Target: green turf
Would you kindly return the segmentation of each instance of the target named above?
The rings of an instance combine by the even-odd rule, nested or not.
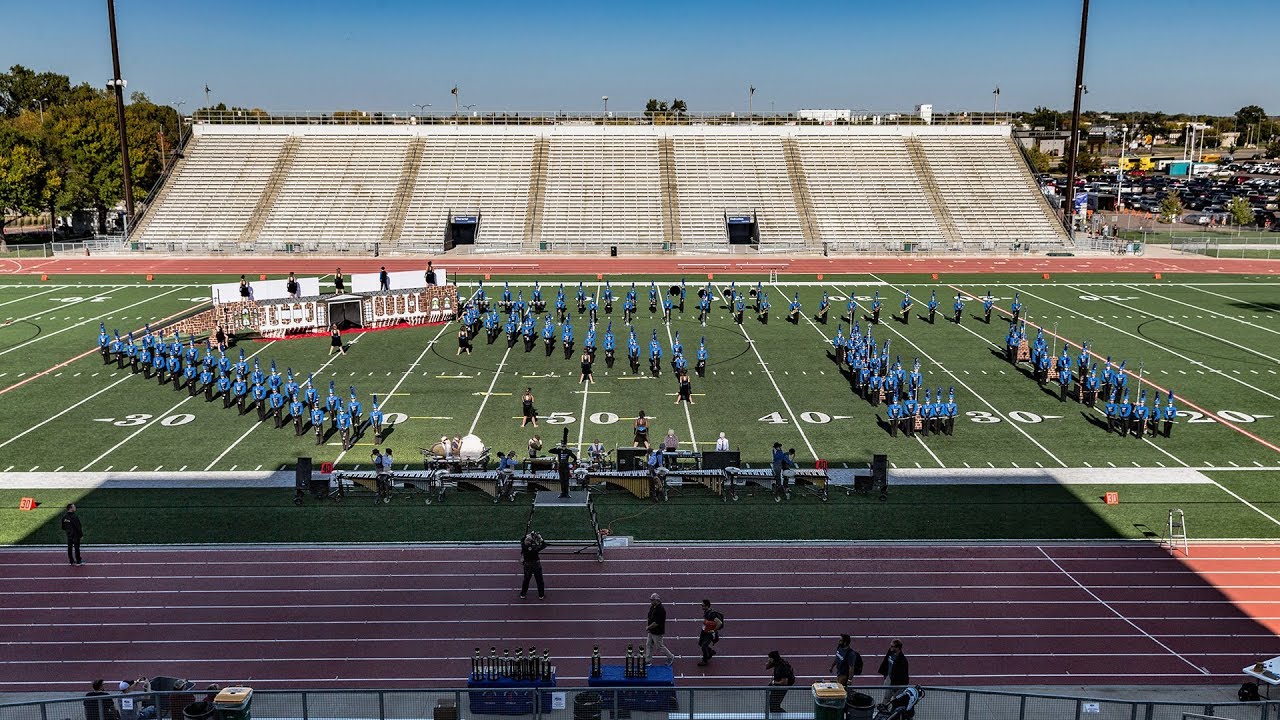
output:
[[[701,488],[683,489],[662,505],[638,500],[618,490],[596,496],[600,526],[610,533],[645,540],[985,539],[1159,539],[1171,507],[1184,509],[1193,538],[1278,538],[1280,527],[1213,485],[1148,485],[1116,487],[1101,484],[1080,486],[1010,486],[894,487],[887,502],[836,491],[826,503],[801,490],[786,504],[778,504],[758,487],[727,504]],[[62,539],[57,523],[64,503],[76,502],[87,530],[86,542],[97,544],[197,542],[315,542],[506,541],[519,536],[529,516],[528,496],[496,504],[476,493],[449,494],[443,504],[426,505],[401,496],[388,506],[375,503],[369,495],[353,495],[343,502],[292,504],[290,490],[66,490],[33,492],[41,506],[26,513],[15,508],[26,491],[0,491],[0,543],[57,543]],[[534,525],[552,539],[585,539],[592,535],[583,510],[542,508],[534,512]],[[1256,499],[1257,508],[1274,516],[1280,513],[1280,493],[1275,490],[1276,473],[1266,477],[1228,478],[1223,484]],[[1120,492],[1120,505],[1105,505],[1104,494],[1111,489]]]
[[[418,467],[418,450],[442,436],[476,432],[492,449],[523,449],[534,431],[553,443],[567,427],[571,443],[630,444],[632,419],[641,408],[653,417],[656,437],[672,427],[686,447],[706,449],[723,430],[749,465],[762,465],[774,440],[795,448],[803,465],[822,457],[834,467],[863,465],[874,453],[887,453],[896,468],[1097,468],[1101,487],[1111,467],[1278,467],[1280,388],[1280,320],[1274,276],[1096,275],[1051,273],[1051,277],[986,275],[898,276],[787,277],[765,286],[775,309],[767,325],[752,319],[737,327],[719,304],[706,328],[697,324],[692,301],[671,323],[691,355],[704,335],[712,357],[707,378],[694,378],[695,406],[674,406],[675,384],[667,364],[658,379],[629,375],[623,357],[611,371],[601,359],[588,395],[578,381],[577,353],[567,360],[558,343],[552,356],[479,340],[474,355],[456,356],[456,324],[353,335],[349,355],[329,357],[325,338],[241,344],[246,353],[334,385],[344,397],[352,384],[366,401],[375,392],[398,421],[386,439],[404,465]],[[0,470],[270,470],[290,467],[300,455],[349,467],[368,465],[369,437],[345,454],[331,437],[321,446],[220,407],[116,369],[92,354],[0,396]],[[982,506],[934,489],[905,488],[884,511],[837,504],[816,506],[797,530],[794,512],[747,501],[720,514],[742,514],[742,522],[707,528],[705,505],[679,499],[659,512],[638,505],[635,534],[647,537],[1024,537],[1134,535],[1134,505],[1072,514],[1061,506],[1092,508],[1091,502],[1053,503],[1033,487],[1027,511],[1005,508],[1010,520],[994,522],[976,509]],[[124,328],[187,309],[205,294],[214,277],[54,276],[45,284],[29,276],[3,276],[0,285],[0,317],[24,318],[0,329],[0,389],[93,347],[99,315]],[[1100,414],[1041,389],[996,354],[1008,326],[997,313],[989,326],[980,321],[980,302],[970,301],[961,327],[945,321],[957,288],[978,296],[990,289],[1004,308],[1018,290],[1032,320],[1120,361],[1161,387],[1176,389],[1186,416],[1169,439],[1122,439],[1099,430]],[[884,411],[856,398],[826,353],[850,289],[864,309],[877,290],[887,307],[874,334],[908,365],[919,357],[927,388],[954,388],[963,414],[954,437],[891,438],[876,425]],[[1223,514],[1216,537],[1269,536],[1266,518],[1249,509]],[[916,317],[907,325],[889,318],[908,287],[920,314],[931,290],[937,290],[942,311],[933,327]],[[282,526],[279,533],[366,538],[370,530],[339,515],[319,528]],[[647,278],[638,278],[641,309],[635,326],[643,349],[654,329],[669,357],[668,327],[647,312]],[[1265,472],[1224,475],[1246,499],[1267,503]],[[519,428],[519,393],[531,386],[545,422],[536,430]],[[440,537],[507,536],[462,512],[458,528]],[[833,297],[830,322],[822,326],[810,317],[823,290]],[[795,325],[784,321],[788,298],[799,291],[807,316]],[[1158,517],[1184,492],[1175,488],[1153,496],[1151,513]],[[1241,432],[1195,415],[1194,405],[1211,412],[1227,411]],[[626,499],[602,500],[602,519],[626,515]],[[1195,502],[1245,507],[1209,485],[1220,497]],[[626,346],[619,301],[614,316],[620,346]],[[632,280],[610,278],[619,299]],[[952,500],[966,511],[953,519],[943,512]],[[574,318],[579,348],[587,324]],[[493,298],[502,287],[496,279],[485,284]],[[759,278],[742,276],[738,287],[753,287]],[[25,537],[30,527],[7,532],[9,538]],[[577,279],[564,279],[570,302]],[[706,280],[689,276],[691,293]],[[543,284],[551,302],[557,281]],[[481,501],[475,512],[495,512]],[[231,533],[223,523],[210,533]]]

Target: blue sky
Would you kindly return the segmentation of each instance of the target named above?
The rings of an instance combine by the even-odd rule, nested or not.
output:
[[[204,83],[212,88],[212,101],[277,110],[412,110],[413,103],[432,103],[434,111],[453,111],[449,88],[458,83],[463,101],[479,111],[598,110],[605,94],[613,111],[639,111],[648,97],[685,98],[691,111],[746,110],[748,85],[756,86],[755,111],[804,107],[904,110],[929,101],[939,110],[992,110],[994,86],[1001,87],[1000,109],[1030,109],[1038,104],[1070,109],[1080,0],[837,2],[565,2],[357,0],[218,0],[199,2],[116,0],[124,78],[158,102],[186,101],[186,112],[201,104]],[[1091,13],[1085,108],[1228,114],[1249,103],[1280,114],[1280,43],[1260,40],[1280,26],[1280,2],[1273,0],[1186,1],[1093,0]],[[111,75],[104,0],[6,0],[0,66],[23,64],[99,84]]]

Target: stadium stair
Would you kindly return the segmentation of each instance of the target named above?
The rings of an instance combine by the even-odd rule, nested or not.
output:
[[[792,194],[800,220],[802,232],[806,247],[811,250],[822,250],[822,238],[815,218],[816,214],[807,176],[805,172],[797,140],[793,137],[782,138],[782,143]]]
[[[940,191],[934,174],[920,142],[914,138],[908,138],[904,141],[915,172],[921,183],[927,199],[945,239],[951,243],[959,243],[963,239],[947,204]]]
[[[664,240],[672,248],[681,248],[680,213],[677,179],[675,169],[675,160],[674,141],[669,137],[659,139],[660,176],[662,184]]]
[[[150,210],[154,207],[159,208],[165,201],[175,184],[172,180],[177,174],[183,170],[186,163],[186,154],[195,150],[198,139],[196,135],[191,134],[184,145],[178,149],[179,158],[164,178],[154,198],[147,198],[146,204],[130,231],[131,237],[144,237],[146,230],[149,225],[154,214]]]
[[[411,140],[401,168],[400,177],[394,197],[391,210],[381,234],[383,244],[395,244],[401,235],[422,163],[423,150],[426,143],[425,138],[419,137]]]
[[[530,175],[525,217],[524,246],[525,251],[537,250],[537,243],[542,231],[543,207],[547,178],[550,140],[542,136],[534,142],[533,161]]]
[[[1018,164],[1021,169],[1021,175],[1026,183],[1034,187],[1039,187],[1039,183],[1033,174],[1028,162],[1026,155],[1012,138],[1007,139],[1010,152],[1014,153],[1024,161]],[[1041,191],[1040,196],[1042,201],[1041,206],[1047,220],[1054,225],[1060,225],[1061,221],[1058,212],[1053,209],[1047,197]],[[1074,247],[1071,237],[1063,231],[1061,239],[1065,246]]]
[[[296,155],[299,143],[298,137],[290,136],[285,142],[268,179],[266,186],[239,237],[239,242],[243,245],[256,243],[258,237],[275,204],[281,188]]]

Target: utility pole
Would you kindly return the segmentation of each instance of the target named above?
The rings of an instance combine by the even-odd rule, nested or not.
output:
[[[1082,96],[1084,89],[1083,75],[1084,69],[1089,8],[1089,0],[1083,0],[1081,16],[1078,52],[1069,143],[1067,190],[1064,211],[1064,221],[1069,237],[1074,238],[1073,220],[1075,201],[1075,188],[1076,168],[1079,146],[1079,125]]]
[[[107,86],[114,88],[121,155],[123,178],[123,189],[126,208],[126,227],[133,220],[134,208],[131,174],[123,96],[123,92],[127,83],[121,77],[114,4],[114,0],[107,0],[108,15],[113,66],[113,76]]]

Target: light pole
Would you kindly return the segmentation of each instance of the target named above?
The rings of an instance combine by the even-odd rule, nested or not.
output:
[[[1117,212],[1122,209],[1122,204],[1121,199],[1125,165],[1125,154],[1127,146],[1127,135],[1128,125],[1122,125],[1122,136],[1121,151],[1118,163],[1117,190],[1116,205]]]
[[[607,124],[608,114],[608,104],[609,96],[605,95],[602,96],[603,110],[602,125]]]
[[[171,106],[174,107],[177,114],[177,131],[175,143],[175,161],[176,159],[176,155],[181,139],[182,116],[181,107],[185,104],[185,100],[180,100],[175,103],[170,103]]]
[[[49,102],[48,97],[43,99],[37,99],[32,101],[37,105],[39,109],[40,119],[41,124],[43,125],[44,119],[44,112],[43,110],[44,104]]]
[[[425,109],[430,107],[433,105],[430,103],[421,104],[417,103],[413,103],[414,107],[418,108],[420,115],[425,113]]]
[[[114,0],[107,0],[109,25],[113,67],[113,77],[107,83],[108,87],[114,89],[122,166],[123,191],[126,208],[126,226],[133,220],[134,208],[130,162],[129,157],[123,94],[126,82],[121,76],[114,7]]]
[[[1066,205],[1064,209],[1064,221],[1069,237],[1074,237],[1075,189],[1076,168],[1079,145],[1079,125],[1082,97],[1086,91],[1083,78],[1086,47],[1089,0],[1083,0],[1081,13],[1078,52],[1073,99],[1073,106],[1071,122],[1071,135],[1069,139]]]

